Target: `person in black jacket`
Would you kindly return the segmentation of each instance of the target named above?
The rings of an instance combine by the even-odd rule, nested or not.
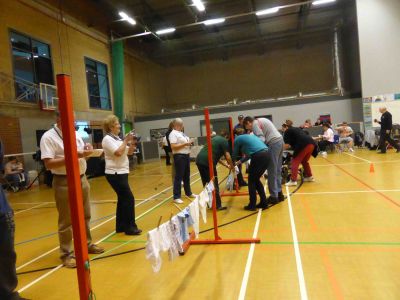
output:
[[[312,137],[306,134],[302,129],[294,127],[290,127],[283,123],[282,128],[284,132],[284,149],[288,149],[290,148],[294,151],[293,155],[293,159],[291,165],[291,177],[290,181],[285,185],[290,186],[296,186],[297,184],[298,170],[300,163],[304,166],[304,182],[313,182],[314,180],[309,162],[311,155],[315,157],[318,155],[318,149],[315,142]]]
[[[387,111],[386,107],[380,107],[379,110],[382,115],[380,121],[378,121],[377,119],[373,120],[381,125],[380,134],[379,147],[381,151],[377,153],[383,154],[386,153],[386,141],[394,148],[398,151],[395,152],[399,153],[400,151],[400,146],[392,139],[390,135],[392,128],[392,117],[391,113]]]

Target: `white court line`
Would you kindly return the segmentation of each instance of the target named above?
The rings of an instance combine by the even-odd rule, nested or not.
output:
[[[249,277],[252,264],[255,247],[255,243],[252,243],[250,246],[249,252],[246,264],[245,271],[243,277],[240,291],[239,295],[238,300],[243,300],[245,299],[248,282]],[[256,222],[255,225],[253,234],[253,238],[254,240],[257,236],[261,218],[261,214],[262,210],[260,209],[259,209]]]
[[[20,293],[24,291],[40,281],[63,267],[62,263],[56,267],[28,284],[17,291]],[[18,268],[15,270],[18,270],[24,267],[54,251],[60,248],[59,246],[51,250]],[[173,187],[171,186],[164,190],[148,198],[134,207],[137,207],[152,199],[156,196]],[[139,216],[134,219],[136,220],[143,215],[152,210],[156,207],[160,205],[172,197],[172,195]],[[116,218],[116,215],[99,224],[91,229],[91,230],[95,229],[112,220]],[[116,232],[114,231],[105,236],[99,240],[95,242],[96,244],[101,242],[105,240],[111,236]],[[93,258],[96,258],[115,249],[111,249]],[[201,177],[191,183],[191,185],[195,183],[201,179]],[[191,177],[196,176],[200,172],[197,172],[190,176]],[[122,244],[121,246],[125,245],[132,240]]]
[[[47,203],[42,203],[37,205],[36,205],[27,209],[26,209],[19,211],[15,212],[14,215],[14,216],[24,212],[32,210],[41,206],[45,205]]]
[[[296,195],[314,195],[333,194],[338,194],[357,193],[367,193],[386,192],[400,192],[400,189],[383,189],[379,190],[359,190],[341,191],[322,192],[296,192]]]
[[[368,163],[373,163],[371,161],[357,156],[352,154],[346,153],[344,153],[344,154],[358,159],[364,161]]]
[[[396,163],[400,162],[400,160],[390,160],[386,161],[369,161],[375,164],[395,163]],[[355,163],[346,163],[334,164],[338,166],[356,165],[364,164],[364,162],[359,162]],[[312,167],[330,167],[333,165],[331,164],[313,164]],[[357,158],[359,158],[358,156]]]
[[[307,292],[302,264],[297,235],[292,207],[291,202],[291,198],[288,186],[286,186],[286,191],[288,203],[289,212],[290,216],[291,228],[292,233],[294,250],[295,254],[296,263],[298,276],[300,291],[301,300],[306,300],[308,299]]]

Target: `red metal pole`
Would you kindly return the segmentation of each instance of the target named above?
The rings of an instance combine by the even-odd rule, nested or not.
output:
[[[210,182],[211,180],[214,184],[214,169],[212,153],[211,132],[210,120],[209,115],[209,110],[210,109],[206,108],[204,109],[205,121],[207,138],[208,152],[208,160],[209,168]],[[212,193],[213,197],[212,202],[213,217],[214,231],[214,236],[215,240],[219,240],[221,239],[218,234],[218,223],[217,219],[216,198],[216,193],[215,188]]]
[[[69,202],[74,241],[74,245],[77,264],[77,271],[80,299],[83,300],[91,299],[91,285],[87,241],[83,205],[81,181],[78,160],[74,121],[73,105],[70,79],[69,75],[57,74],[57,85],[59,101],[59,108],[62,127],[63,140],[64,144],[65,162],[67,172],[68,190]]]

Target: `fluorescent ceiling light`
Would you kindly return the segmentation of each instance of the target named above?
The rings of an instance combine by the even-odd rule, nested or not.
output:
[[[314,5],[320,5],[324,4],[331,3],[335,2],[337,0],[317,0],[311,3]]]
[[[167,28],[165,29],[164,29],[156,31],[156,34],[161,35],[171,33],[175,31],[177,29],[173,28]]]
[[[218,24],[225,22],[225,19],[223,18],[219,18],[217,19],[212,19],[204,21],[203,24],[208,25],[206,26]]]
[[[256,15],[259,16],[270,14],[272,14],[277,13],[280,9],[280,7],[275,7],[273,8],[267,9],[259,11],[256,12]]]
[[[121,11],[120,13],[119,11],[119,14],[123,21],[126,21],[132,25],[135,25],[136,23],[136,22],[133,18],[129,17],[126,13]]]
[[[193,5],[196,6],[197,10],[201,12],[205,11],[205,7],[201,0],[192,0]]]

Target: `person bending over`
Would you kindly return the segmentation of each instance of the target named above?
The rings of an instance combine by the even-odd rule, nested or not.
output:
[[[300,163],[303,165],[305,174],[304,181],[307,182],[313,182],[314,180],[309,162],[311,155],[315,157],[317,156],[318,152],[315,142],[312,137],[308,135],[302,130],[300,128],[288,127],[283,124],[284,134],[284,143],[285,141],[284,149],[290,149],[290,148],[294,151],[293,155],[293,159],[291,165],[291,177],[290,181],[286,183],[286,186],[297,186],[298,171]]]
[[[379,121],[376,119],[373,121],[381,125],[380,134],[379,146],[380,152],[377,153],[383,154],[386,153],[386,142],[387,142],[394,148],[395,148],[397,153],[399,153],[400,151],[400,146],[392,139],[390,135],[392,128],[392,117],[391,113],[387,111],[386,107],[380,107],[379,110],[382,115],[381,116],[381,120]]]
[[[229,143],[228,145],[229,133],[223,129],[220,134],[215,136],[211,138],[212,152],[212,157],[214,173],[214,183],[216,195],[216,204],[217,210],[224,210],[227,208],[222,206],[221,201],[221,197],[219,192],[219,188],[217,170],[216,166],[218,162],[229,169],[233,169],[234,167],[229,150]],[[208,151],[208,145],[206,144],[201,150],[198,154],[196,158],[196,164],[198,169],[204,186],[211,180],[209,175],[210,169],[209,170]],[[228,163],[224,163],[220,158],[224,156],[227,162]]]
[[[105,175],[106,179],[117,195],[116,226],[116,233],[124,232],[127,235],[138,235],[142,232],[137,226],[135,220],[135,199],[128,182],[129,170],[129,162],[128,155],[132,155],[136,149],[137,139],[132,133],[128,133],[123,139],[120,138],[121,126],[119,122],[118,117],[114,115],[109,115],[103,122],[103,128],[106,134],[102,141],[102,147],[104,151],[106,165],[105,170]]]
[[[262,184],[260,178],[267,169],[270,162],[270,157],[268,154],[268,148],[256,135],[244,134],[243,135],[237,136],[234,143],[233,158],[237,160],[236,165],[239,165],[251,158],[251,162],[249,168],[248,184],[249,196],[249,204],[243,208],[246,210],[253,211],[259,208],[266,209],[271,204],[267,198]],[[257,192],[260,198],[260,202],[256,206],[257,198]],[[241,157],[243,153],[246,157]]]
[[[28,175],[26,171],[24,169],[22,162],[19,162],[15,156],[11,156],[6,164],[4,170],[6,179],[8,180],[13,188],[19,190],[17,189],[25,188],[28,184]]]

